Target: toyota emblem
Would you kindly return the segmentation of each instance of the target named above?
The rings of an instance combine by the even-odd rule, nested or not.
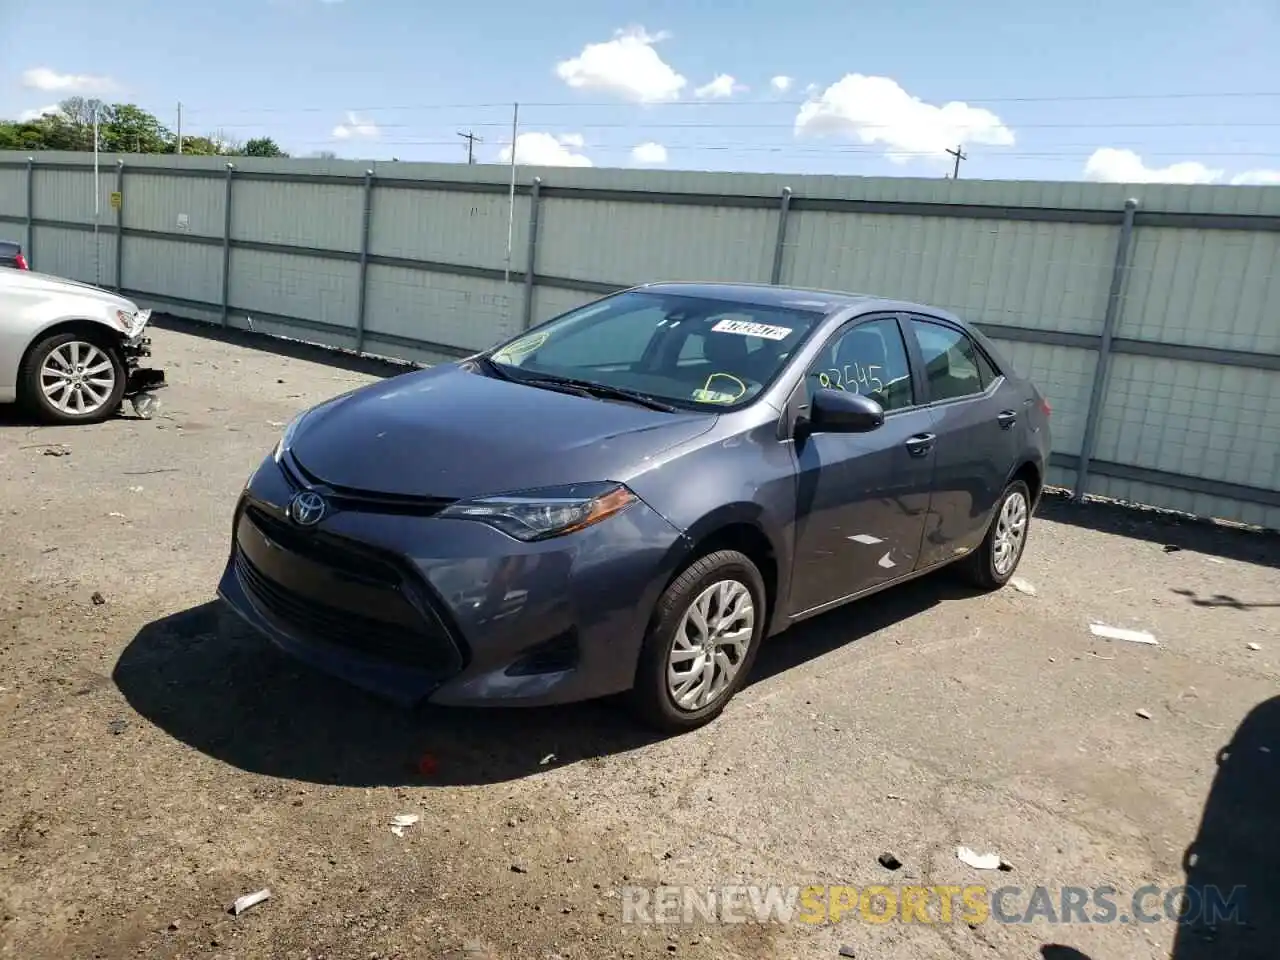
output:
[[[304,491],[293,498],[288,507],[288,514],[293,521],[301,526],[312,526],[320,522],[327,512],[327,505],[324,499],[317,493],[310,491]]]

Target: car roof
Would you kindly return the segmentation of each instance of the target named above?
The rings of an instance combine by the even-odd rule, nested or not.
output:
[[[874,310],[894,310],[917,311],[960,322],[958,318],[939,308],[870,294],[758,283],[672,281],[648,283],[635,289],[768,307],[809,309],[827,315],[842,313],[853,315]]]

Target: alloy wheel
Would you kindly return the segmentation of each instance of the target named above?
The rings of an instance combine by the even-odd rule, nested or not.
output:
[[[737,580],[727,579],[715,583],[703,590],[692,602],[678,625],[668,659],[667,680],[668,691],[677,708],[687,711],[696,711],[714,703],[729,690],[744,662],[753,637],[756,613],[753,598],[747,586]]]

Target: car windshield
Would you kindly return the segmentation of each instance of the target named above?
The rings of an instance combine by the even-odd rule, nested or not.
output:
[[[824,314],[821,309],[771,306],[642,290],[622,293],[573,311],[492,351],[486,358],[507,375],[520,380],[570,380],[580,387],[594,386],[639,395],[684,408],[724,408],[749,402],[770,384]]]

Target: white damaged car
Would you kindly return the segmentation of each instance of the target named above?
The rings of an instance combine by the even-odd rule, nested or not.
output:
[[[125,399],[131,399],[139,413],[146,417],[154,403],[149,392],[165,384],[163,371],[139,365],[150,353],[150,340],[143,334],[152,314],[120,295],[91,285],[30,271],[4,270],[0,272],[0,403],[18,402],[45,422],[69,424],[97,423],[116,414]]]

